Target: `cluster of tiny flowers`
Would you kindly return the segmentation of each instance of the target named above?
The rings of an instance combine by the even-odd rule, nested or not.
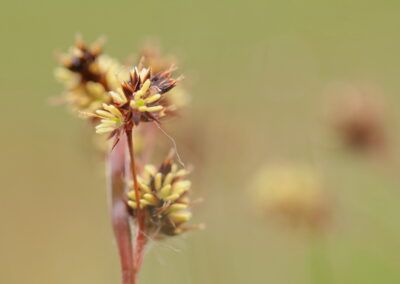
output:
[[[152,76],[151,68],[138,67],[134,67],[129,75],[129,80],[122,82],[120,86],[113,91],[108,92],[111,99],[110,103],[104,103],[101,108],[92,113],[86,114],[89,116],[100,118],[100,122],[96,127],[96,132],[100,134],[105,133],[110,133],[110,137],[120,134],[124,127],[129,128],[137,125],[142,121],[148,122],[151,121],[157,121],[163,117],[169,106],[163,103],[164,94],[170,90],[175,86],[178,79],[172,79],[170,71],[164,71]]]
[[[92,112],[101,107],[103,103],[109,103],[111,99],[108,92],[118,86],[119,82],[116,76],[122,72],[120,64],[115,60],[102,53],[101,45],[97,43],[87,47],[81,40],[78,40],[75,46],[71,48],[68,54],[60,56],[61,66],[55,70],[55,76],[65,87],[65,93],[64,98],[72,107],[75,111],[82,112]]]
[[[171,74],[174,69],[173,62],[161,57],[159,53],[153,55],[142,53],[142,58],[138,66],[131,69],[124,68],[116,61],[102,54],[101,45],[95,44],[87,46],[79,40],[70,51],[68,55],[64,55],[61,59],[62,66],[56,70],[56,76],[65,86],[65,100],[84,117],[91,118],[97,134],[106,134],[115,147],[120,140],[120,135],[130,133],[134,127],[136,132],[133,137],[136,154],[139,148],[145,147],[142,134],[146,129],[144,122],[157,122],[163,118],[172,114],[187,101],[181,90],[176,90],[176,84],[181,78],[173,79]],[[146,233],[155,237],[172,236],[191,229],[199,229],[201,226],[189,227],[182,225],[191,219],[190,204],[188,195],[192,183],[185,178],[189,171],[180,168],[173,163],[171,154],[158,169],[151,165],[147,165],[142,175],[137,177],[139,184],[139,201],[135,197],[135,192],[132,184],[128,196],[128,206],[132,219],[144,217],[145,229]],[[110,149],[105,141],[101,140],[99,144],[105,149]],[[170,94],[176,94],[172,99]],[[100,138],[107,138],[99,135]]]
[[[146,219],[146,231],[159,238],[165,235],[177,235],[192,228],[181,226],[191,219],[192,215],[189,210],[190,204],[188,196],[191,186],[191,182],[185,178],[189,171],[183,169],[179,169],[177,165],[173,163],[170,157],[157,169],[154,165],[146,165],[144,173],[139,179],[139,196],[140,208],[145,213]],[[136,216],[137,202],[133,188],[128,194],[129,199],[128,204],[132,209],[132,214]]]

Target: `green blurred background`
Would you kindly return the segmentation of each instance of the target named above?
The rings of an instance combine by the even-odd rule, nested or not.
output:
[[[201,1],[183,0],[157,1],[3,1],[0,5],[1,54],[0,90],[2,99],[1,165],[0,218],[0,283],[15,284],[119,283],[119,262],[109,220],[102,163],[93,150],[85,124],[68,113],[63,106],[49,106],[48,99],[61,93],[62,87],[53,79],[53,69],[57,66],[54,50],[66,51],[73,43],[75,34],[79,31],[88,42],[102,35],[107,36],[106,52],[122,60],[134,52],[148,36],[158,39],[166,53],[176,54],[181,60],[181,69],[190,84],[192,107],[186,119],[170,129],[171,134],[176,136],[184,161],[195,163],[194,196],[205,198],[205,203],[196,208],[193,224],[205,222],[207,229],[164,242],[153,243],[147,255],[141,276],[141,283],[311,283],[310,244],[304,235],[291,232],[255,215],[249,197],[252,180],[258,168],[279,158],[309,163],[317,167],[335,200],[335,219],[326,239],[324,252],[329,268],[331,283],[400,283],[400,263],[399,150],[400,106],[399,53],[400,5],[398,1]],[[323,118],[324,92],[327,86],[337,81],[366,82],[379,86],[385,93],[387,125],[391,148],[388,160],[373,159],[345,151],[333,142],[331,130]]]

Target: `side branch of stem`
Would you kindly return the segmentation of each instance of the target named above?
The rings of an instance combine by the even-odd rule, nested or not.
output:
[[[129,214],[126,202],[125,164],[127,144],[125,137],[122,138],[112,151],[111,149],[107,160],[107,174],[108,192],[110,204],[111,218],[113,229],[119,252],[121,266],[122,280],[122,284],[134,284],[135,282],[134,274],[132,270],[133,262],[133,252],[131,240],[131,230],[129,220]]]

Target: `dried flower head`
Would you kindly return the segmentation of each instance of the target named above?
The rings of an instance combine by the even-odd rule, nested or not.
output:
[[[101,119],[100,123],[96,128],[96,132],[100,134],[105,133],[110,133],[110,137],[119,136],[122,130],[131,128],[141,122],[157,121],[165,116],[165,112],[168,107],[163,105],[164,94],[173,88],[179,79],[171,79],[171,70],[152,75],[151,69],[140,67],[134,67],[130,73],[129,80],[122,82],[119,88],[114,91],[110,91],[111,103],[107,104],[103,104],[101,108],[95,111],[96,112],[87,114],[92,117],[96,117]]]
[[[332,92],[336,95],[336,99],[332,105],[331,115],[333,124],[344,143],[354,149],[358,149],[363,150],[379,152],[385,149],[386,139],[383,117],[384,117],[384,112],[382,100],[379,91],[369,86],[357,85],[338,86]]]
[[[145,214],[146,232],[151,235],[157,238],[167,235],[167,236],[176,235],[193,228],[182,225],[191,219],[192,214],[189,210],[191,204],[188,197],[191,186],[191,182],[184,178],[188,175],[188,171],[184,169],[179,169],[178,165],[172,162],[171,154],[162,164],[158,169],[152,165],[147,165],[142,176],[139,177],[140,195],[140,205]],[[132,209],[133,216],[136,216],[137,203],[135,193],[132,189],[128,194],[129,198],[128,204]]]
[[[71,48],[69,54],[64,55],[60,55],[60,61],[62,66],[55,69],[55,76],[66,88],[64,98],[71,106],[75,111],[92,112],[101,107],[102,103],[109,103],[111,100],[107,92],[118,87],[119,82],[116,76],[122,72],[120,64],[115,60],[107,56],[102,54],[102,49],[100,41],[89,46],[87,46],[78,38],[75,46]]]
[[[316,173],[310,169],[305,167],[280,166],[274,167],[267,167],[260,171],[255,180],[255,185],[257,201],[259,206],[268,213],[280,219],[293,225],[299,225],[314,229],[320,229],[326,226],[329,220],[330,210],[330,204],[329,199],[320,179]]]

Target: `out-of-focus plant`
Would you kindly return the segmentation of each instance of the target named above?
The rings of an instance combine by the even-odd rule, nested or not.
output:
[[[315,231],[323,230],[329,224],[331,204],[330,206],[330,200],[319,176],[312,169],[302,166],[277,165],[275,166],[268,166],[259,171],[255,179],[256,199],[259,207],[267,214],[273,218],[297,228]]]
[[[362,84],[339,84],[331,87],[328,91],[330,97],[329,114],[331,123],[336,130],[339,136],[346,146],[352,149],[373,153],[382,153],[386,151],[387,143],[384,116],[385,111],[384,106],[383,97],[381,93],[378,89],[368,85]]]
[[[182,78],[173,79],[172,73],[175,69],[173,62],[166,61],[159,56],[142,57],[138,65],[130,69],[121,65],[115,60],[102,54],[102,47],[99,42],[87,47],[79,38],[76,44],[67,55],[59,55],[61,65],[56,71],[56,76],[65,86],[64,97],[74,111],[91,122],[95,126],[97,134],[106,135],[106,139],[100,140],[99,144],[108,146],[107,160],[108,179],[112,221],[120,255],[123,284],[137,283],[137,278],[143,259],[144,249],[149,238],[156,239],[177,235],[189,230],[200,228],[202,226],[184,226],[192,217],[189,195],[191,184],[186,178],[188,170],[179,167],[174,161],[174,150],[170,153],[165,161],[158,168],[148,163],[154,149],[156,137],[154,129],[161,128],[161,120],[177,111],[180,102],[169,98],[169,94],[173,91]]]
[[[174,68],[177,63],[177,58],[172,55],[163,55],[160,46],[160,44],[155,41],[147,41],[140,47],[138,55],[139,58],[142,58],[143,64],[146,66],[151,66],[154,73],[157,73],[170,68]],[[169,91],[169,95],[166,99],[171,107],[168,112],[176,112],[183,109],[190,102],[190,98],[182,84],[179,84]]]
[[[56,68],[55,73],[56,78],[65,86],[63,98],[75,112],[89,112],[94,111],[101,107],[103,103],[109,103],[111,99],[108,92],[118,87],[119,83],[118,76],[124,70],[118,61],[106,55],[102,54],[102,41],[96,42],[90,46],[84,44],[80,37],[78,37],[75,45],[70,50],[68,54],[59,54],[60,67]]]
[[[307,236],[310,241],[310,255],[312,274],[315,283],[329,283],[331,277],[323,243],[324,235],[331,223],[332,207],[331,198],[325,188],[321,178],[316,171],[309,167],[295,165],[282,164],[266,166],[256,174],[253,187],[255,203],[262,213],[266,215],[268,218],[273,219],[284,225],[296,230],[305,231]]]

